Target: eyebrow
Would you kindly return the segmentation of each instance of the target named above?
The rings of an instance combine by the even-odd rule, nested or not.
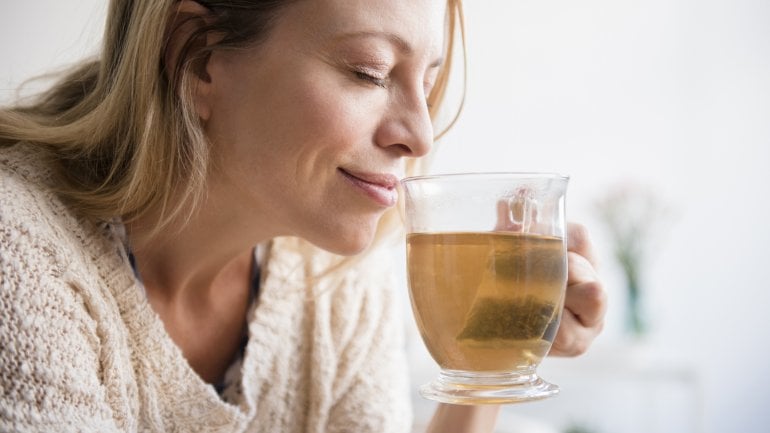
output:
[[[413,53],[414,51],[413,47],[404,39],[398,35],[394,33],[382,31],[358,31],[356,32],[351,32],[342,34],[334,38],[336,40],[341,40],[355,38],[362,38],[373,37],[387,40],[388,41],[395,46],[404,54],[409,55]],[[432,62],[428,67],[432,68],[440,67],[443,62],[443,57],[439,57]]]

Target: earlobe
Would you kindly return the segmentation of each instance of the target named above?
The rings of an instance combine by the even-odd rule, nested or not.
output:
[[[203,124],[210,119],[212,110],[210,105],[212,87],[210,81],[196,80],[191,91],[193,98],[194,106],[198,117]]]
[[[211,108],[209,102],[210,85],[200,85],[200,82],[193,90],[194,105],[198,118],[204,123],[209,120],[211,113]]]

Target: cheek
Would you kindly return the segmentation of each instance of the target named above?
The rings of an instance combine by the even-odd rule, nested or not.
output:
[[[330,137],[348,137],[356,142],[366,135],[366,131],[371,120],[371,113],[367,113],[365,101],[358,97],[352,92],[346,92],[337,88],[319,83],[307,83],[306,87],[296,89],[302,92],[296,96],[296,111],[302,115],[302,122],[296,126],[307,130],[310,136],[319,138]],[[346,143],[338,143],[339,146]]]
[[[292,88],[292,92],[286,96],[285,107],[279,115],[290,119],[283,134],[290,143],[286,143],[293,151],[298,163],[298,175],[305,176],[312,175],[315,170],[327,168],[336,171],[336,166],[342,161],[349,160],[353,154],[360,154],[372,140],[376,118],[366,107],[366,102],[352,92],[347,92],[334,85],[321,82],[306,82]]]
[[[297,114],[294,137],[298,142],[295,177],[298,191],[303,195],[292,212],[302,217],[303,236],[320,247],[341,254],[355,254],[370,244],[380,213],[359,207],[360,203],[339,191],[346,191],[337,169],[355,160],[359,161],[370,156],[376,117],[364,108],[365,103],[352,92],[346,93],[329,86],[308,85],[290,96],[300,102],[291,111]]]
[[[254,211],[267,211],[283,232],[301,236],[323,248],[346,254],[356,252],[370,243],[379,214],[360,210],[347,196],[339,194],[340,183],[338,167],[353,161],[371,157],[373,137],[378,120],[376,108],[381,94],[344,83],[332,74],[325,78],[316,74],[292,74],[288,76],[273,76],[269,86],[255,85],[239,91],[227,117],[221,120],[225,126],[222,130],[228,137],[219,149],[224,160],[222,166],[228,168],[227,177],[238,186],[232,190],[248,191],[248,197],[239,197],[240,201],[246,200],[254,202]]]

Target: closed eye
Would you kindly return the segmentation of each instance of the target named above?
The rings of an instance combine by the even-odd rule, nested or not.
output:
[[[355,70],[353,71],[358,79],[366,81],[383,88],[387,88],[387,83],[386,79],[380,78],[359,70]]]

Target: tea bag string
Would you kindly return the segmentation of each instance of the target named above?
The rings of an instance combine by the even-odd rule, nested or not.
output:
[[[525,233],[529,233],[537,227],[538,217],[538,209],[539,205],[535,197],[534,191],[530,188],[526,187],[519,187],[513,194],[498,201],[497,206],[497,219],[494,231],[503,231]]]

